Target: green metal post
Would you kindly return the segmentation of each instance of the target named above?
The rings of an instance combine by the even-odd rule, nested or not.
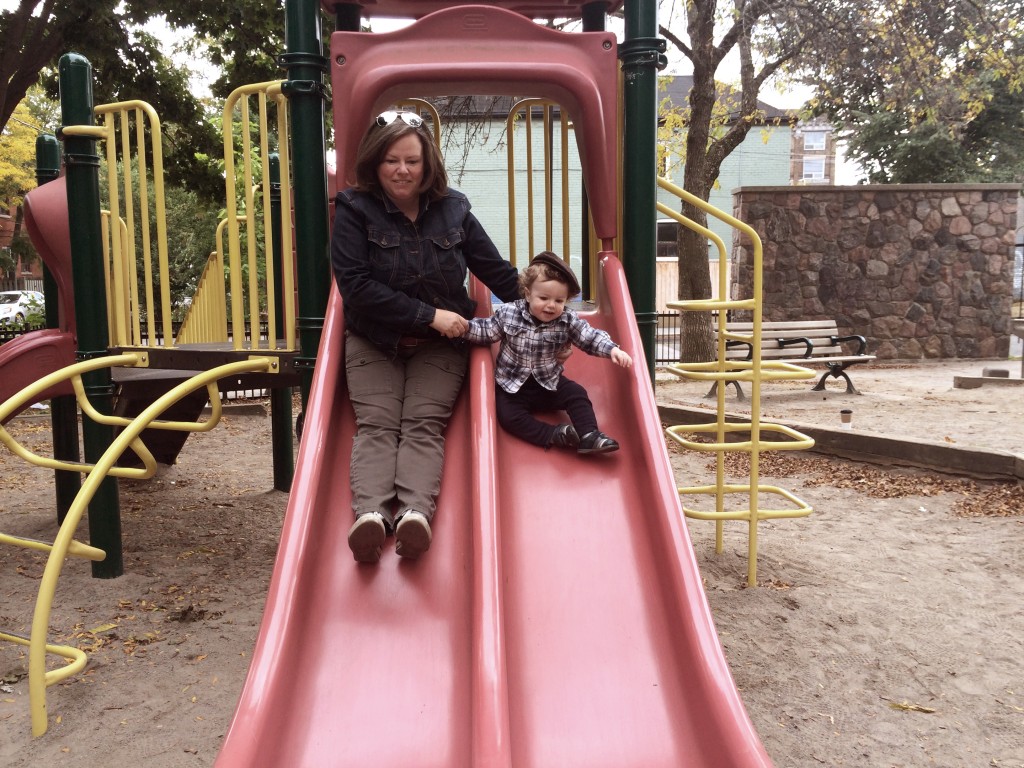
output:
[[[335,28],[339,31],[359,31],[361,28],[361,5],[357,3],[340,3],[335,6]]]
[[[100,157],[97,153],[95,140],[87,137],[65,136],[65,158],[74,288],[79,360],[88,360],[106,355],[109,338],[103,265],[99,184]],[[112,578],[123,574],[123,562],[117,479],[108,477],[103,480],[88,509],[90,543],[106,552],[105,561],[91,563],[93,577]],[[61,57],[58,70],[60,88],[62,125],[67,126],[94,125],[91,64],[83,56],[72,53]],[[109,369],[105,368],[83,376],[85,393],[99,413],[112,414],[114,389]],[[85,418],[82,429],[85,461],[92,464],[98,461],[114,439],[114,428]]]
[[[51,399],[50,404],[54,459],[73,463],[80,463],[77,404],[73,395],[61,395]],[[42,134],[36,138],[36,179],[39,186],[58,178],[60,171],[60,147],[55,135]],[[62,523],[81,486],[80,473],[63,470],[55,470],[55,487],[58,525]],[[60,328],[60,306],[57,283],[52,273],[44,262],[43,268],[46,326],[50,328]]]
[[[286,492],[290,491],[294,473],[292,430],[292,387],[273,387],[271,391],[271,412],[274,489]],[[281,229],[281,217],[282,207],[280,173],[280,157],[276,152],[269,156],[270,175],[271,239],[274,262],[274,281],[277,288],[275,300],[276,336],[280,339],[284,334],[284,310]]]
[[[321,50],[320,3],[316,0],[286,0],[286,53],[281,57],[288,70],[284,91],[288,97],[290,112],[295,234],[299,315],[297,321],[301,355],[295,360],[301,379],[302,411],[301,420],[305,414],[331,283],[328,249],[328,207],[324,125],[324,107],[326,96],[323,78],[328,63]]]
[[[635,0],[625,5],[625,35],[619,53],[624,75],[623,98],[624,127],[623,194],[624,198],[622,245],[623,264],[652,382],[654,378],[657,315],[655,306],[656,260],[656,224],[657,70],[665,66],[665,41],[657,37],[657,0]]]

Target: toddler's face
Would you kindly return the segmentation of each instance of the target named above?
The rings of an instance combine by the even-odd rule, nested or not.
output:
[[[558,318],[563,313],[565,305],[568,299],[568,286],[555,280],[536,280],[526,293],[526,297],[531,315],[542,322],[548,322]]]

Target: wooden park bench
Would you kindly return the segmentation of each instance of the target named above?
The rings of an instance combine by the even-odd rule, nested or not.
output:
[[[818,364],[823,365],[827,368],[811,390],[822,391],[828,378],[843,378],[847,383],[846,393],[859,394],[845,370],[853,365],[874,360],[876,355],[866,354],[866,339],[859,335],[840,336],[835,320],[809,320],[805,321],[789,321],[761,322],[761,361],[776,361],[807,367]],[[753,342],[729,339],[726,344],[726,361],[750,361],[752,357]],[[753,322],[730,322],[726,326],[730,335],[735,334],[751,336],[753,329]],[[743,394],[738,381],[733,381],[739,399],[743,399]],[[849,354],[842,344],[855,342],[856,346]],[[716,391],[714,385],[709,395]]]

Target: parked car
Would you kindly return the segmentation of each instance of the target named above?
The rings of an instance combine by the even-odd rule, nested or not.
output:
[[[7,325],[12,324],[23,324],[30,314],[42,314],[44,310],[44,297],[42,293],[37,291],[19,290],[21,291],[6,291],[0,292],[0,324]]]

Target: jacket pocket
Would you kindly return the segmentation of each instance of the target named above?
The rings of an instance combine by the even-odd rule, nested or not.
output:
[[[454,228],[445,232],[430,236],[437,268],[451,296],[464,286],[466,274],[466,265],[462,250],[464,239],[464,234],[461,228]]]
[[[371,273],[374,278],[389,285],[397,278],[400,266],[401,238],[397,232],[384,230],[370,227],[367,233],[367,237],[369,245],[369,257]]]

